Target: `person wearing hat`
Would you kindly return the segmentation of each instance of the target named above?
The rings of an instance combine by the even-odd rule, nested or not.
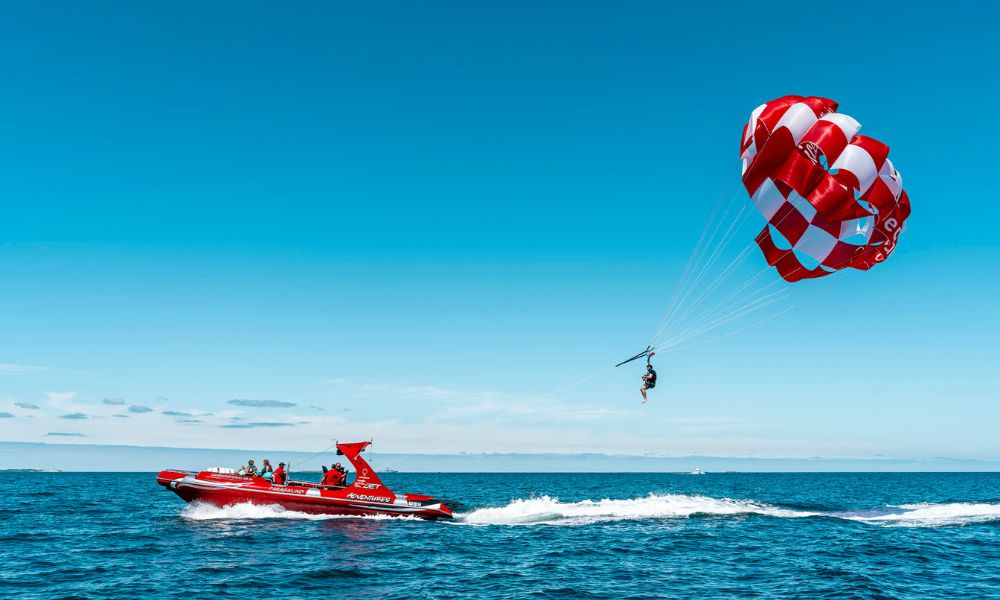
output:
[[[284,485],[286,481],[285,462],[279,462],[278,467],[272,474],[272,484],[279,485]]]

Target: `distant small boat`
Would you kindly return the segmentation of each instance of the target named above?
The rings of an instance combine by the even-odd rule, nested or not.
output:
[[[383,474],[395,474],[399,472],[399,471],[390,468],[382,471]]]
[[[697,468],[690,472],[690,474],[695,475],[703,475],[707,473],[699,468]]]

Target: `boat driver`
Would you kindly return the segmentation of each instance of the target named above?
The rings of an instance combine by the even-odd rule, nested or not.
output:
[[[278,467],[274,472],[272,479],[272,483],[276,485],[284,485],[286,477],[285,466],[285,462],[279,462]]]
[[[341,487],[346,487],[347,483],[347,472],[345,468],[338,462],[334,467],[338,474],[336,486],[337,485]]]

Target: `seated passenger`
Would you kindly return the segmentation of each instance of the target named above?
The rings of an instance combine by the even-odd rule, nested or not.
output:
[[[345,468],[338,463],[335,466],[336,477],[336,481],[335,485],[342,487],[345,487],[347,484],[347,472]]]
[[[264,479],[271,480],[273,476],[273,469],[268,459],[264,459],[260,474]]]
[[[278,467],[273,474],[272,483],[276,485],[284,485],[286,480],[286,474],[284,469],[285,463],[283,462],[279,462]]]
[[[250,459],[247,466],[242,469],[245,475],[250,476],[258,476],[259,472],[257,467],[252,459]]]

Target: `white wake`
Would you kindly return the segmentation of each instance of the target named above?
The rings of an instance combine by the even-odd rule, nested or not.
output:
[[[846,513],[831,513],[830,516],[856,521],[877,524],[907,527],[935,527],[1000,521],[1000,504],[980,503],[944,503],[940,504],[921,503],[884,507],[886,508],[870,511],[858,511]]]
[[[787,518],[812,516],[818,513],[789,510],[747,500],[719,499],[709,497],[669,494],[663,495],[651,494],[645,497],[624,500],[606,499],[595,501],[588,500],[572,503],[565,503],[548,496],[526,499],[518,499],[505,506],[479,509],[459,516],[459,522],[478,525],[495,524],[513,525],[536,524],[582,524],[607,521],[680,518],[698,515],[713,515],[728,516],[758,514]]]
[[[577,502],[561,502],[557,498],[546,496],[514,500],[503,506],[483,508],[456,515],[454,523],[469,525],[582,525],[607,522],[676,519],[695,517],[733,517],[749,515],[760,515],[777,518],[824,517],[883,526],[906,527],[939,527],[994,522],[1000,522],[1000,503],[926,503],[885,506],[867,510],[841,511],[813,511],[790,509],[755,501],[680,494],[651,494],[644,497],[625,499],[584,500]],[[286,509],[276,505],[236,504],[223,507],[197,502],[186,506],[179,516],[191,521],[304,520],[320,521],[336,519],[409,520],[413,518],[384,515],[364,516],[310,514]]]
[[[788,509],[756,501],[671,494],[650,494],[649,496],[631,499],[605,499],[597,501],[563,502],[548,496],[515,500],[504,506],[478,509],[464,514],[456,515],[456,522],[471,525],[581,525],[594,523],[629,520],[676,519],[703,516],[720,516],[761,515],[778,518],[825,517],[888,526],[932,527],[1000,521],[1000,504],[974,503],[914,504],[884,507],[865,511],[831,512]]]

